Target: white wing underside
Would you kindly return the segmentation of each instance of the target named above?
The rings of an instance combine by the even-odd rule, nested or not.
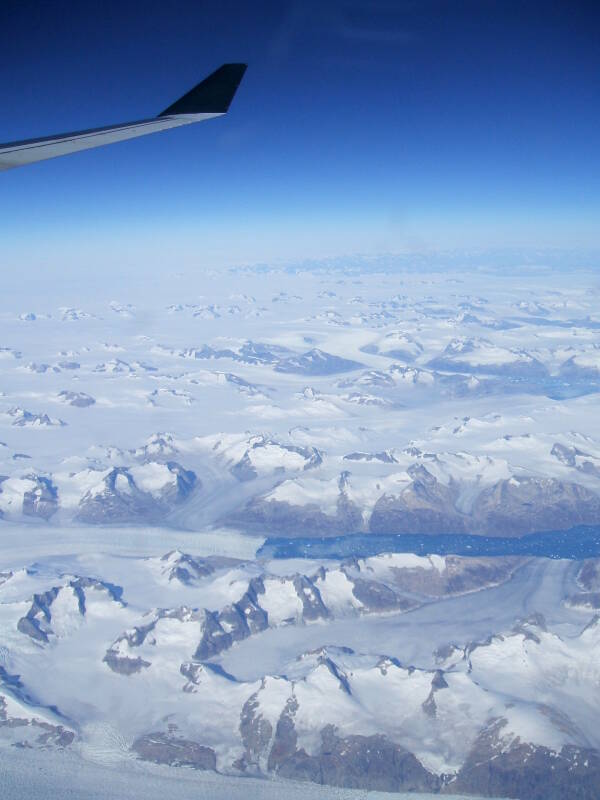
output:
[[[0,145],[0,172],[16,167],[130,139],[161,131],[206,120],[223,115],[218,113],[206,113],[162,117],[66,134],[34,140]]]

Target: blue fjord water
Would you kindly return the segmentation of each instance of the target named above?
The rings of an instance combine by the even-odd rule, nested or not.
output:
[[[532,556],[576,560],[600,556],[600,526],[578,526],[568,530],[541,532],[521,537],[493,537],[459,534],[350,534],[333,537],[315,538],[304,537],[292,538],[267,538],[257,553],[259,557],[282,559],[293,558],[327,558],[338,559],[373,556],[385,552],[412,553],[422,555],[499,556]]]

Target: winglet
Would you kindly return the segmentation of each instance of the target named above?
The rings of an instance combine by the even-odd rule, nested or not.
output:
[[[235,94],[247,68],[246,64],[233,64],[223,65],[159,115],[158,117],[178,115],[208,113],[223,114],[227,112]]]

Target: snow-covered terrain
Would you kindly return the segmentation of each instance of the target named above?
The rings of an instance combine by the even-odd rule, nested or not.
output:
[[[465,275],[368,274],[340,269],[334,272],[239,272],[210,277],[194,276],[195,288],[176,279],[161,287],[128,286],[116,300],[113,287],[78,298],[64,297],[51,286],[36,310],[5,309],[2,316],[2,394],[0,404],[0,511],[7,520],[41,520],[48,525],[162,522],[194,530],[213,523],[277,534],[327,535],[351,531],[396,532],[462,532],[509,536],[600,521],[600,435],[595,432],[600,323],[596,318],[597,296],[591,278],[580,272],[573,281],[554,272],[551,288],[535,270],[516,279],[487,271]]]
[[[259,549],[268,536],[311,539],[359,533],[511,537],[600,527],[600,430],[598,423],[600,328],[597,280],[587,272],[544,274],[542,270],[449,272],[380,272],[340,266],[334,269],[238,270],[217,274],[159,275],[155,283],[123,279],[119,286],[91,280],[89,289],[37,286],[16,307],[14,296],[0,299],[0,763],[18,747],[22,760],[42,749],[61,757],[112,766],[135,760],[135,774],[178,775],[155,765],[185,766],[226,776],[284,778],[355,789],[532,798],[596,798],[600,781],[600,739],[597,732],[600,643],[598,562],[384,552],[357,558],[273,558]]]

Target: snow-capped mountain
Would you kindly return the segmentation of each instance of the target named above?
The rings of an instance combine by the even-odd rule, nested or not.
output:
[[[456,626],[445,621],[414,650],[420,627],[411,628],[411,616],[435,603],[440,611],[446,603],[484,603],[488,592],[511,600],[515,612],[521,595],[530,597],[531,575],[548,571],[544,564],[515,559],[479,559],[389,554],[337,563],[316,564],[306,573],[286,571],[286,564],[199,557],[173,550],[163,557],[94,563],[101,569],[128,577],[132,592],[104,578],[59,574],[51,561],[2,575],[0,601],[6,632],[0,684],[0,737],[11,742],[23,726],[30,747],[75,747],[95,734],[92,722],[106,714],[106,703],[119,698],[111,717],[138,759],[240,775],[270,776],[367,789],[518,796],[535,780],[537,796],[568,796],[574,780],[582,797],[591,797],[600,756],[592,688],[596,684],[600,626],[596,616],[586,623],[584,610],[554,606],[548,621],[539,611],[481,638],[482,628],[466,620]],[[597,584],[597,564],[590,562],[571,579],[588,588]],[[200,599],[201,603],[151,607],[167,590],[176,601]],[[350,645],[332,644],[349,624],[354,625]],[[289,632],[295,630],[302,643],[291,658]],[[86,664],[86,680],[78,671],[73,652]],[[560,632],[553,627],[557,612],[564,614]],[[404,637],[393,635],[399,624],[406,626]]]
[[[47,758],[53,763],[135,764],[135,773],[180,775],[146,762],[241,777],[302,781],[353,789],[548,800],[596,800],[600,778],[597,698],[600,594],[600,436],[597,431],[600,336],[595,277],[583,271],[547,283],[539,271],[523,267],[516,280],[499,271],[428,271],[420,261],[399,272],[377,259],[283,269],[239,268],[181,278],[169,273],[126,290],[110,282],[75,302],[54,285],[0,314],[0,553],[0,760]]]

